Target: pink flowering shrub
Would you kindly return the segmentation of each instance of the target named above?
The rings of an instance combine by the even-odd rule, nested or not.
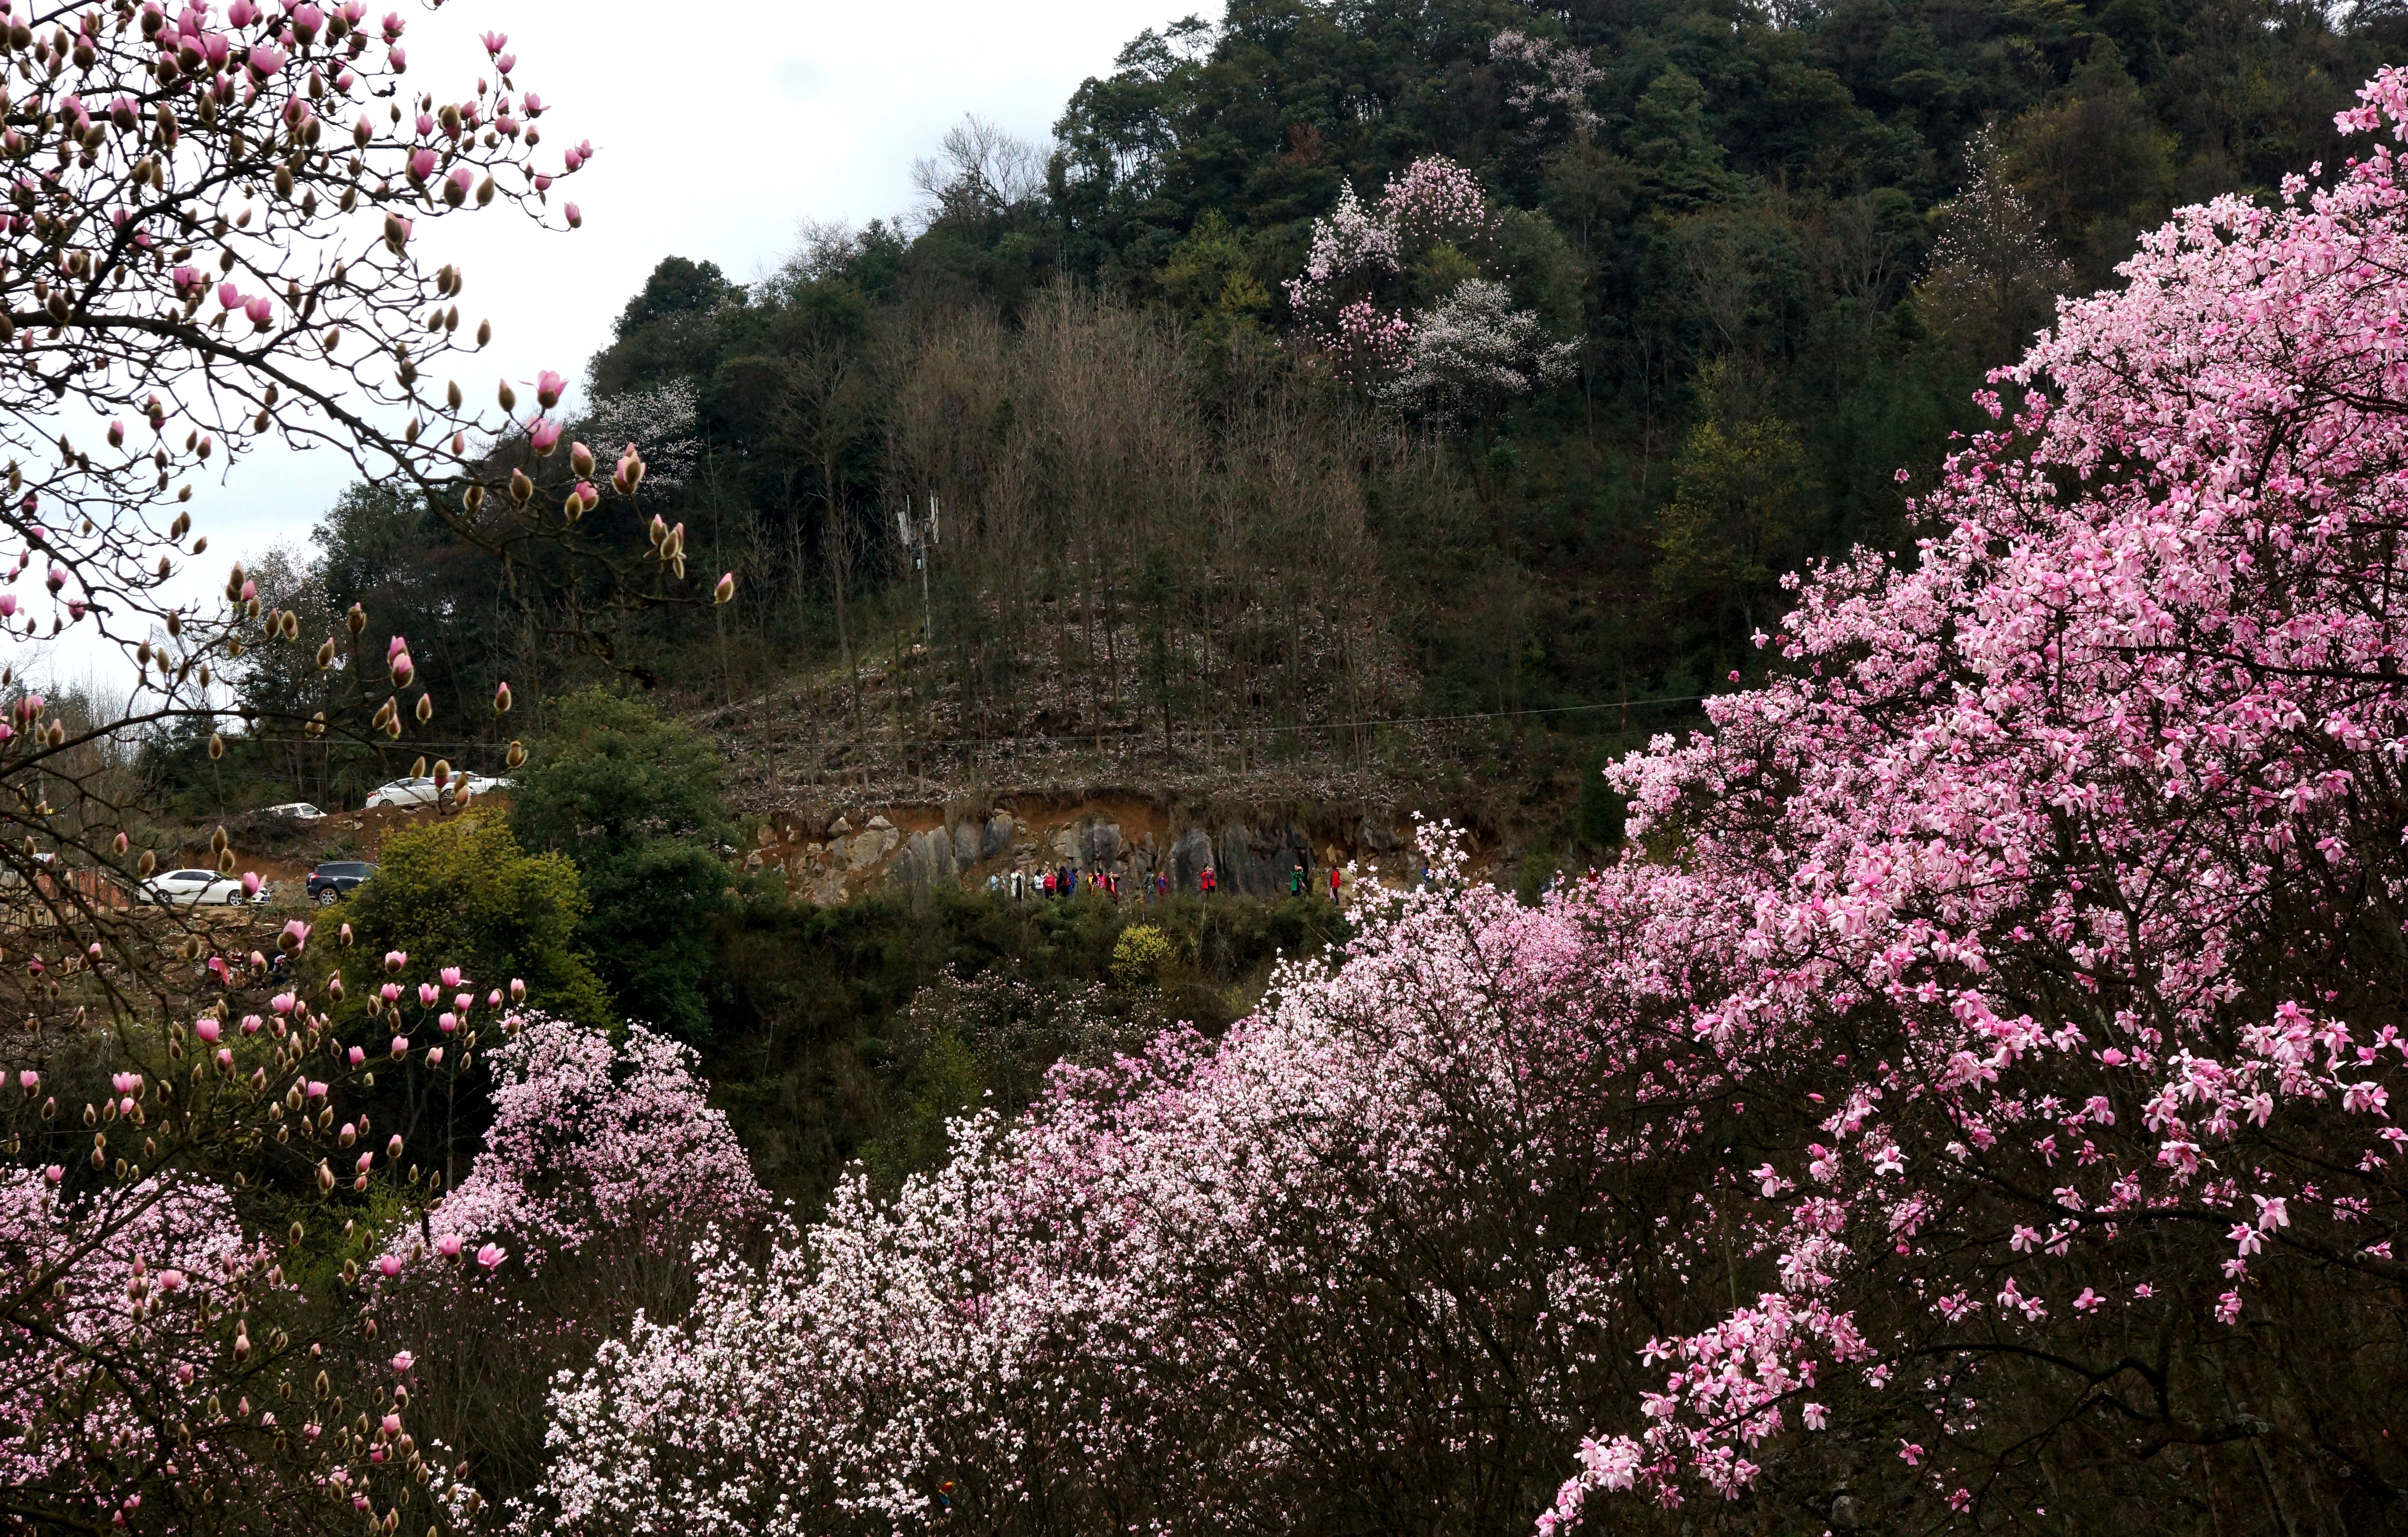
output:
[[[2407,237],[2392,145],[2379,141],[2326,192],[2295,179],[2273,208],[2231,197],[2182,212],[2125,266],[2126,290],[2071,304],[2009,381],[2029,391],[2011,423],[1952,458],[1913,566],[1867,557],[1803,582],[1770,686],[1715,702],[1713,733],[1635,756],[1618,769],[1640,835],[1678,839],[1685,869],[1727,893],[1731,987],[1697,993],[1694,1032],[1735,1056],[1774,1048],[1799,1064],[1765,1087],[1820,1112],[1808,1135],[1764,1150],[1730,1215],[1774,1285],[1704,1329],[1666,1331],[1649,1349],[1665,1376],[1634,1429],[1592,1440],[1557,1511],[1578,1514],[1600,1488],[1740,1495],[1832,1425],[1893,1444],[1883,1497],[1926,1519],[2039,1511],[2070,1468],[2123,1497],[2133,1519],[2188,1480],[2247,1479],[2242,1524],[2274,1528],[2296,1504],[2360,1529],[2408,1486],[2408,1459],[2374,1407],[2408,1369],[2399,1330],[2402,1046],[2398,1011],[2408,820],[2397,767],[2408,732],[2399,672],[2402,372],[2393,344]],[[2408,115],[2401,77],[2386,71],[2344,126],[2396,136]]]
[[[29,1529],[72,1530],[306,1530],[365,1512],[472,1504],[383,1369],[361,1370],[391,1346],[378,1343],[380,1313],[355,1259],[339,1259],[357,1226],[346,1211],[407,1211],[432,1188],[402,1135],[375,1136],[366,1109],[376,1069],[444,1071],[435,1011],[397,1001],[380,1011],[384,1053],[372,1063],[300,989],[244,996],[237,969],[218,956],[206,970],[236,988],[191,1019],[149,1031],[68,1036],[40,1069],[12,1070],[23,1104],[5,1111],[7,1150],[36,1160],[0,1175],[0,1414],[10,1427],[0,1487]],[[309,925],[291,924],[281,939],[295,953],[309,941]],[[78,1118],[62,1107],[107,1083]],[[323,983],[328,1000],[345,994],[339,973]],[[345,1407],[376,1410],[374,1422],[357,1422]],[[249,974],[267,976],[265,956],[253,956]]]
[[[1322,339],[1337,377],[1350,383],[1378,383],[1409,371],[1412,366],[1411,352],[1415,331],[1410,320],[1382,311],[1368,298],[1359,298],[1339,310]]]
[[[1493,889],[1447,880],[1429,892],[1382,899],[1342,967],[1291,967],[1265,1013],[1216,1045],[1182,1031],[1105,1069],[1058,1069],[1050,1094],[1020,1123],[962,1122],[953,1161],[882,1203],[857,1179],[816,1226],[783,1238],[766,1265],[723,1260],[681,1325],[644,1325],[554,1397],[554,1464],[545,1488],[567,1530],[814,1531],[968,1521],[981,1530],[1198,1530],[1273,1510],[1300,1530],[1400,1530],[1442,1502],[1484,1530],[1526,1523],[1593,1415],[1640,1391],[1636,1350],[1602,1350],[1599,1323],[1641,1277],[1670,1287],[1698,1256],[1638,1211],[1652,1180],[1641,1151],[1696,1141],[1690,1103],[1627,1092],[1631,1046],[1670,991],[1632,941],[1658,913],[1616,913],[1612,933],[1591,936],[1561,904],[1532,912]]]
[[[162,1404],[187,1415],[199,1413],[223,1348],[208,1326],[208,1312],[278,1305],[281,1276],[270,1277],[271,1260],[243,1239],[226,1192],[209,1185],[153,1178],[81,1199],[67,1198],[42,1171],[20,1169],[0,1176],[0,1257],[12,1278],[42,1278],[38,1322],[25,1318],[0,1363],[0,1415],[14,1430],[0,1452],[0,1475],[28,1501],[107,1520],[127,1495],[109,1476],[117,1464],[179,1456],[195,1464],[195,1477],[245,1481],[258,1475],[257,1456],[274,1437],[273,1421],[231,1425],[184,1449],[159,1423]],[[87,1386],[66,1413],[54,1395],[63,1376],[81,1374]]]
[[[394,1277],[384,1289],[384,1311],[402,1338],[446,1343],[409,1371],[428,1432],[468,1454],[481,1485],[501,1493],[525,1487],[539,1466],[545,1389],[554,1372],[582,1368],[599,1343],[642,1319],[680,1316],[695,1289],[696,1244],[743,1246],[759,1233],[770,1204],[721,1113],[708,1107],[690,1049],[637,1026],[615,1041],[603,1031],[538,1014],[504,1018],[505,1039],[483,1055],[494,1080],[493,1122],[468,1175],[415,1222],[393,1234],[382,1257]]]
[[[428,1214],[429,1226],[471,1249],[494,1242],[513,1252],[528,1270],[540,1270],[556,1257],[608,1253],[637,1264],[666,1254],[677,1257],[706,1228],[756,1226],[769,1204],[723,1113],[707,1106],[691,1049],[638,1026],[614,1043],[603,1031],[537,1013],[505,1019],[508,1036],[483,1058],[494,1078],[493,1123],[469,1174]]]
[[[1383,190],[1379,211],[1402,237],[1427,239],[1477,237],[1493,232],[1497,221],[1476,179],[1465,168],[1443,156],[1425,156],[1387,180]]]

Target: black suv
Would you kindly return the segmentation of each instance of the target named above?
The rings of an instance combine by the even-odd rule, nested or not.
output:
[[[369,863],[355,861],[332,861],[319,864],[306,881],[306,889],[309,900],[322,907],[331,906],[347,897],[351,891],[376,872],[378,867]]]

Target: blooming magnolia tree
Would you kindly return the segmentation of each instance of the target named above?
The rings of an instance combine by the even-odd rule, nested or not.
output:
[[[413,1223],[390,1233],[380,1257],[380,1312],[390,1327],[423,1345],[408,1375],[427,1433],[464,1452],[477,1487],[503,1495],[531,1487],[543,1471],[546,1393],[554,1372],[584,1370],[600,1343],[646,1320],[681,1317],[695,1293],[696,1243],[747,1253],[770,1207],[724,1115],[709,1108],[689,1049],[636,1026],[616,1042],[600,1030],[540,1015],[504,1015],[504,1040],[483,1057],[493,1081],[492,1124],[468,1175]]]
[[[1430,155],[1388,179],[1376,208],[1365,208],[1348,183],[1330,215],[1316,220],[1304,271],[1285,283],[1291,308],[1340,379],[1364,388],[1392,406],[1446,426],[1457,424],[1495,401],[1521,395],[1569,371],[1573,347],[1548,338],[1534,313],[1515,309],[1501,282],[1464,276],[1463,267],[1494,244],[1499,220],[1472,175],[1445,157]]]
[[[1734,985],[1698,996],[1694,1030],[1737,1060],[1770,1051],[1815,1064],[1774,1082],[1820,1094],[1813,1133],[1745,1172],[1754,1196],[1732,1214],[1780,1283],[1721,1321],[1656,1342],[1667,1376],[1636,1431],[1594,1440],[1562,1510],[1604,1488],[1747,1490],[1760,1463],[1836,1423],[1880,1428],[1890,1499],[1980,1515],[2041,1510],[2065,1470],[2101,1458],[2140,1512],[2219,1466],[2250,1471],[2255,1525],[2299,1506],[2358,1527],[2408,1490],[2408,1464],[2364,1395],[2398,1382],[2401,1144],[2388,1101],[2401,1081],[2402,718],[2397,538],[2405,381],[2392,355],[2404,227],[2392,143],[2408,119],[2401,76],[2385,73],[2342,125],[2382,136],[2326,191],[2293,178],[2272,208],[2231,197],[2182,212],[2125,266],[2126,289],[2061,307],[2058,324],[2005,380],[2027,391],[2012,420],[1951,460],[1914,567],[1867,557],[1807,582],[1779,645],[1784,677],[1714,704],[1713,733],[1635,757],[1619,768],[1641,836],[1670,835],[1725,899]],[[2260,1323],[2295,1343],[2264,1351]]]
[[[1547,336],[1535,314],[1515,308],[1504,284],[1474,278],[1457,285],[1422,315],[1412,335],[1412,366],[1398,370],[1379,387],[1380,397],[1410,413],[1439,422],[1458,423],[1473,415],[1488,401],[1527,395],[1541,384],[1566,378],[1572,372],[1576,344],[1556,342]]]
[[[1530,35],[1517,28],[1498,33],[1490,42],[1491,60],[1509,79],[1508,100],[1526,119],[1525,132],[1535,137],[1545,136],[1559,122],[1572,134],[1589,136],[1603,122],[1590,103],[1590,93],[1606,80],[1588,54],[1574,46]]]
[[[1618,765],[1639,849],[1531,911],[1455,880],[1369,900],[1341,961],[1283,971],[1264,1012],[1215,1044],[1176,1035],[1107,1070],[1065,1070],[1025,1120],[965,1124],[953,1163],[883,1204],[857,1185],[764,1265],[723,1257],[685,1324],[644,1326],[556,1397],[561,1530],[795,1530],[945,1524],[984,1530],[2378,1530],[2408,1500],[2408,1452],[2392,1427],[2404,1380],[2401,994],[2408,989],[2408,700],[2399,524],[2408,496],[2408,372],[2396,341],[2408,237],[2395,145],[2408,126],[2408,78],[2386,72],[2343,123],[2373,142],[2331,185],[2190,208],[2145,241],[2120,291],[2075,303],[2004,383],[1997,427],[1950,460],[1911,562],[1868,554],[1801,580],[1766,684],[1713,701],[1709,729]]]
[[[548,138],[506,36],[483,36],[484,69],[442,95],[406,88],[408,22],[351,3],[112,4],[47,10],[12,0],[0,7],[0,451],[8,482],[0,511],[0,934],[5,1073],[23,1093],[0,1139],[11,1162],[0,1208],[0,1410],[13,1452],[0,1468],[0,1511],[27,1530],[324,1530],[337,1511],[448,1521],[466,1508],[407,1421],[407,1392],[378,1353],[375,1302],[358,1286],[362,1218],[423,1203],[442,1182],[368,1125],[376,1072],[459,1074],[500,992],[412,1004],[397,976],[377,998],[371,1038],[332,1026],[340,971],[316,996],[275,990],[269,953],[298,960],[312,936],[299,922],[246,956],[139,899],[156,863],[122,825],[140,790],[114,768],[110,747],[162,726],[227,730],[212,674],[251,646],[294,646],[341,684],[309,719],[247,718],[248,730],[407,738],[438,728],[403,637],[377,648],[356,609],[344,634],[306,635],[235,567],[220,601],[194,602],[177,578],[207,551],[185,506],[193,483],[269,438],[345,456],[371,479],[406,484],[520,582],[561,582],[593,606],[671,596],[685,571],[681,532],[656,526],[648,560],[620,565],[579,529],[606,498],[634,499],[646,467],[630,449],[602,492],[593,452],[563,441],[560,375],[483,384],[468,369],[490,337],[460,269],[420,262],[422,222],[504,204],[550,224],[576,226],[580,210],[555,199],[593,150]],[[124,652],[139,679],[122,712],[67,714],[27,686],[50,638],[75,626]],[[241,865],[221,830],[211,854],[228,876]]]
[[[366,1113],[337,1109],[374,1088],[377,1071],[462,1072],[502,995],[436,1010],[380,997],[375,1047],[335,1030],[326,1016],[292,990],[261,998],[243,984],[241,965],[210,958],[234,985],[215,1004],[165,1030],[149,1071],[117,1068],[78,1118],[61,1116],[61,1094],[99,1085],[93,1038],[64,1042],[56,1082],[31,1069],[16,1071],[24,1108],[9,1114],[8,1149],[19,1156],[43,1144],[74,1160],[10,1171],[0,1197],[0,1257],[9,1278],[0,1299],[11,1334],[0,1357],[0,1410],[10,1425],[10,1455],[0,1466],[0,1506],[27,1530],[322,1530],[341,1513],[460,1515],[473,1502],[408,1424],[408,1394],[380,1365],[377,1297],[331,1226],[346,1212],[424,1200],[443,1183],[413,1162],[399,1134],[379,1140]],[[296,954],[310,936],[297,921],[286,932]]]

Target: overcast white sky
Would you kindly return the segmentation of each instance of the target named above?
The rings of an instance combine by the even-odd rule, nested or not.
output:
[[[442,222],[422,240],[430,260],[461,259],[467,274],[463,317],[491,316],[496,328],[492,372],[523,381],[550,366],[576,380],[626,300],[664,255],[712,260],[738,282],[769,269],[792,248],[803,220],[865,222],[910,208],[912,161],[934,152],[945,129],[971,114],[1040,143],[1081,79],[1109,71],[1119,50],[1142,29],[1220,7],[1211,0],[938,0],[697,8],[595,0],[454,0],[437,14],[408,7],[410,81],[446,100],[469,88],[485,63],[474,36],[490,27],[509,34],[516,84],[545,98],[543,162],[556,165],[560,147],[590,139],[597,158],[552,192],[579,201],[585,224],[575,234],[539,233],[503,208]],[[228,558],[280,543],[298,544],[351,472],[332,456],[264,451],[236,467],[226,484],[195,486],[195,524],[212,541],[199,590],[215,588]],[[52,660],[54,677],[114,676],[103,658],[64,652]]]

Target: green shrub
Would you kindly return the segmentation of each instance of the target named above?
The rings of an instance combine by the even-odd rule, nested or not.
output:
[[[591,1024],[612,1019],[609,994],[579,946],[578,934],[588,906],[576,863],[557,854],[528,854],[500,818],[473,812],[394,834],[385,843],[378,873],[355,892],[343,913],[357,934],[360,958],[351,969],[363,982],[372,974],[378,957],[390,949],[406,951],[416,964],[457,965],[481,987],[505,986],[512,977],[526,981],[529,1004]],[[313,944],[311,954],[341,965],[339,947]]]

